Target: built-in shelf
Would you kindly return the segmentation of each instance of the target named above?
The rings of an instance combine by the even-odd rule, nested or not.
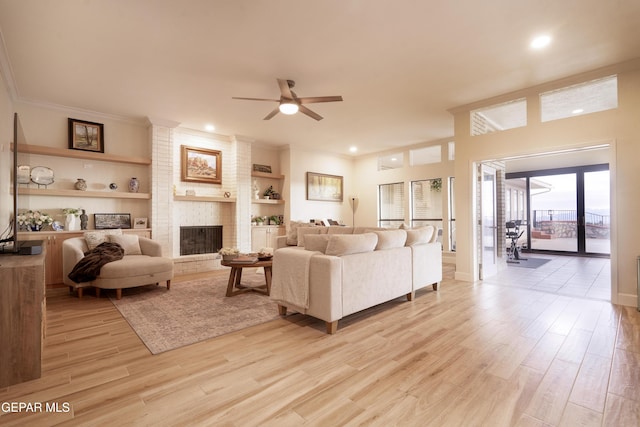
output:
[[[18,149],[20,153],[35,154],[61,157],[79,159],[116,162],[123,163],[143,165],[151,165],[151,159],[147,158],[115,155],[111,154],[71,149],[62,149],[53,147],[25,144],[20,144]],[[13,151],[14,146],[12,142],[11,148]]]
[[[279,175],[268,173],[253,171],[251,174],[252,177],[262,178],[277,179],[284,179],[284,175]]]
[[[175,201],[184,201],[207,202],[214,202],[233,203],[237,202],[235,198],[230,198],[211,196],[190,196],[174,195],[173,197]]]
[[[150,193],[141,193],[105,191],[89,191],[41,188],[30,188],[18,187],[18,195],[41,196],[55,196],[72,197],[95,198],[104,198],[137,199],[150,199],[151,197]]]
[[[252,199],[252,203],[257,204],[270,204],[277,205],[286,203],[283,201],[285,200],[280,199]]]

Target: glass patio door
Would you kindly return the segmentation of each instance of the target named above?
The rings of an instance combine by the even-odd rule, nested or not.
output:
[[[584,172],[584,219],[582,223],[585,229],[585,252],[597,254],[610,254],[610,201],[609,170]]]
[[[495,168],[485,165],[481,165],[481,185],[480,189],[481,205],[480,220],[481,236],[481,257],[480,280],[489,277],[497,273],[497,228],[496,211],[497,207],[496,200],[496,172]]]

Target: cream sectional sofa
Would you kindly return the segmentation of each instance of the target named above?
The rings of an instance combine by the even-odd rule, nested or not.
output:
[[[339,320],[346,316],[402,296],[412,301],[417,290],[432,284],[434,291],[442,279],[442,253],[440,243],[430,241],[434,232],[433,227],[411,230],[384,230],[350,229],[346,227],[317,227],[326,230],[298,232],[298,245],[281,247],[274,252],[271,297],[278,305],[280,314],[284,315],[289,310],[312,316],[325,321],[328,334],[336,333]]]

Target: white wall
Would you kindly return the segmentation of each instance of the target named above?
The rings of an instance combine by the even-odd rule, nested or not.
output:
[[[486,160],[597,145],[603,143],[611,143],[609,162],[611,171],[612,239],[611,243],[612,301],[627,305],[636,305],[636,258],[640,253],[640,229],[635,218],[640,208],[640,170],[637,166],[640,142],[640,61],[636,60],[533,88],[484,101],[452,110],[455,119],[456,163],[455,167],[457,204],[457,228],[458,234],[456,279],[473,281],[478,279],[477,254],[474,248],[477,232],[473,219],[475,214],[474,164]],[[619,105],[617,109],[544,123],[540,122],[538,111],[538,92],[544,91],[618,73]],[[528,123],[526,127],[474,137],[470,137],[469,111],[478,107],[516,98],[526,96],[528,104]]]
[[[351,210],[348,197],[353,194],[354,180],[353,168],[354,163],[351,158],[314,151],[308,151],[292,147],[285,153],[281,154],[281,158],[288,157],[288,164],[281,163],[286,178],[285,182],[286,190],[283,195],[287,201],[285,216],[285,220],[307,221],[311,219],[323,219],[330,218],[347,224],[351,224]],[[315,201],[306,199],[306,172],[313,172],[325,174],[343,176],[343,202]]]

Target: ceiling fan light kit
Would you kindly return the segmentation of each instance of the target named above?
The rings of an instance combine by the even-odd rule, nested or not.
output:
[[[281,103],[279,106],[279,111],[284,114],[288,115],[292,115],[298,112],[299,108],[297,104],[293,103]]]
[[[293,115],[299,111],[308,116],[318,121],[323,119],[323,117],[301,104],[319,103],[322,102],[336,102],[343,101],[342,96],[304,97],[300,98],[291,90],[295,85],[294,80],[281,79],[277,79],[281,94],[280,99],[249,98],[241,97],[232,97],[232,99],[258,101],[279,102],[278,107],[269,113],[263,120],[269,120],[279,112],[289,115]]]

